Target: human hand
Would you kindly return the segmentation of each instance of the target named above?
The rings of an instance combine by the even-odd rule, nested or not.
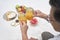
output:
[[[45,14],[39,10],[35,10],[34,12],[34,16],[37,17],[43,18],[47,20],[48,20],[47,17],[48,19],[48,15]]]
[[[22,21],[20,21],[20,26],[22,34],[23,33],[27,33],[28,27],[26,22]]]
[[[37,10],[34,11],[34,16],[37,17],[41,16],[39,15],[42,14],[41,11]]]

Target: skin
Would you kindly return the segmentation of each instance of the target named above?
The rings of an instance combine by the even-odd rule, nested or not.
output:
[[[50,15],[49,20],[50,18],[50,24],[51,22],[52,26],[55,30],[60,32],[60,26],[59,28],[60,24],[55,20],[53,14],[54,16],[54,10],[55,12],[56,8],[52,6],[51,8]],[[27,34],[27,32],[28,28],[27,23],[23,22],[20,22],[20,26],[22,34],[22,40],[28,40]],[[43,18],[47,20],[48,16],[48,15],[45,14],[38,10],[37,9],[34,13],[34,16],[37,17]],[[37,40],[39,39],[32,38],[30,39],[29,40]],[[23,23],[23,24],[22,25],[22,23]]]
[[[28,39],[27,32],[28,28],[27,23],[28,22],[20,21],[20,25],[22,36],[22,40],[37,40],[39,39],[32,38]],[[37,9],[34,13],[34,17],[38,17],[46,19],[49,17],[47,15],[38,10]]]
[[[51,8],[50,15],[50,21],[52,25],[55,30],[60,32],[60,23],[59,23],[55,20],[53,14],[54,16],[54,10],[55,12],[56,8],[52,6]]]
[[[22,34],[22,40],[38,40],[34,38],[32,38],[28,39],[27,33],[28,27],[26,22],[22,21],[20,21],[20,26]]]
[[[47,20],[48,16],[48,15],[45,14],[39,10],[35,10],[34,15],[36,17],[38,17],[43,18]]]
[[[28,40],[27,32],[28,28],[27,23],[23,21],[21,21],[20,24],[20,26],[22,34],[22,40]]]

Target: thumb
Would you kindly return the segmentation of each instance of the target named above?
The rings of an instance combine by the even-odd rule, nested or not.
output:
[[[37,11],[34,11],[34,15],[37,15]]]
[[[23,24],[21,20],[20,23],[21,28]]]
[[[22,25],[26,25],[28,24],[24,21],[22,21]]]

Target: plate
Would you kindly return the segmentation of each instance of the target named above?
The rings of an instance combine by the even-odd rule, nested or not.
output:
[[[16,18],[17,14],[13,11],[7,11],[3,16],[3,17],[6,21],[10,21]]]

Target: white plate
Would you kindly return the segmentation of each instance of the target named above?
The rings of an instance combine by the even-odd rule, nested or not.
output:
[[[7,21],[9,21],[15,19],[17,15],[14,11],[7,11],[3,16],[3,18]]]

